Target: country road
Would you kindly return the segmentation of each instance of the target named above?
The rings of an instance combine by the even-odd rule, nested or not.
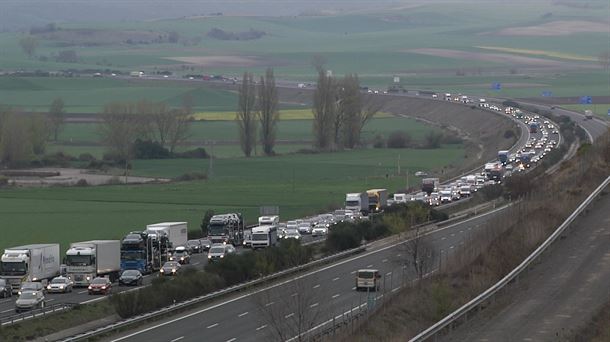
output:
[[[610,217],[610,197],[607,193],[596,203],[592,205],[587,214],[576,221],[564,239],[559,240],[533,269],[521,278],[519,282],[498,298],[496,304],[492,305],[442,339],[446,341],[553,341],[570,340],[571,333],[588,323],[597,310],[610,299]]]

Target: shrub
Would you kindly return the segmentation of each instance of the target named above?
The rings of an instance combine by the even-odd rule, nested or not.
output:
[[[0,176],[0,187],[4,187],[9,185],[9,178],[5,176],[1,175]]]
[[[198,148],[179,153],[174,153],[174,157],[179,158],[200,159],[206,159],[210,157],[206,150],[204,148],[200,147]]]
[[[79,187],[84,187],[89,185],[87,181],[86,180],[81,178],[81,179],[78,180],[75,185]]]
[[[425,135],[425,147],[428,148],[434,149],[439,148],[443,137],[443,134],[439,132],[430,131],[429,133]]]
[[[504,189],[502,185],[498,184],[495,184],[491,185],[485,186],[479,190],[479,192],[483,198],[487,201],[495,199],[500,197],[503,195]]]
[[[136,159],[165,159],[170,157],[170,153],[168,149],[164,148],[159,142],[149,140],[145,140],[137,139],[134,143],[134,155]]]
[[[412,140],[410,135],[406,132],[402,131],[395,131],[390,134],[390,135],[387,140],[387,147],[392,148],[404,148],[408,147],[411,143]]]
[[[376,148],[383,148],[387,145],[386,144],[382,135],[376,135],[373,140],[373,147]]]
[[[96,159],[92,154],[88,153],[83,153],[79,155],[78,159],[79,161],[83,161],[90,162],[96,160]]]
[[[174,180],[179,181],[185,181],[202,180],[207,180],[207,175],[206,173],[198,172],[189,172],[176,177]]]
[[[58,152],[52,154],[44,155],[42,158],[41,163],[46,166],[58,166],[65,167],[69,166],[71,162],[76,161],[78,159],[62,152]]]
[[[442,137],[441,143],[446,144],[462,144],[463,140],[457,135],[453,133],[449,133],[451,134],[444,134]]]

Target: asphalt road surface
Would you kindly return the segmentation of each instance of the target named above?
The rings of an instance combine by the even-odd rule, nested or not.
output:
[[[519,280],[519,284],[500,297],[495,305],[491,306],[474,318],[445,337],[444,341],[549,341],[570,340],[571,332],[588,323],[597,310],[610,300],[610,242],[610,195],[605,195],[591,207],[590,212],[574,223],[567,237],[557,242],[535,267]]]
[[[262,317],[260,309],[276,310],[278,317],[288,320],[296,320],[298,315],[310,317],[317,324],[367,301],[367,293],[355,290],[355,271],[364,268],[374,268],[379,270],[383,276],[381,293],[397,289],[403,282],[413,280],[414,276],[404,265],[406,258],[404,243],[372,247],[366,252],[306,274],[247,294],[241,294],[226,300],[137,329],[109,339],[111,341],[202,341],[260,341],[272,339],[272,323]],[[499,213],[501,208],[489,213],[439,229],[426,235],[425,239],[429,240],[441,255],[450,255],[460,245],[464,244],[473,233],[483,229],[485,222]],[[299,296],[308,300],[304,303],[308,306],[302,309],[289,305],[286,299],[293,296]]]

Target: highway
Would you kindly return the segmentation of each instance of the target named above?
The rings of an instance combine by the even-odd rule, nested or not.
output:
[[[607,288],[610,283],[610,219],[610,196],[605,195],[589,209],[586,215],[574,223],[566,238],[556,241],[555,244],[536,266],[519,280],[519,284],[510,289],[496,300],[497,304],[490,307],[442,339],[446,341],[549,341],[572,340],[571,333],[589,322],[598,309],[610,300],[610,293]]]
[[[273,339],[272,331],[273,327],[269,321],[263,319],[259,309],[264,307],[268,310],[278,310],[277,314],[287,320],[294,320],[298,317],[307,317],[317,324],[360,304],[367,301],[367,293],[354,291],[355,271],[362,268],[377,268],[383,276],[382,292],[396,290],[403,280],[408,281],[415,279],[409,269],[402,268],[407,258],[404,243],[379,245],[369,248],[365,253],[338,262],[298,277],[246,294],[237,296],[219,303],[211,304],[201,309],[173,317],[107,340],[112,341],[201,341],[203,337],[207,341],[257,341]],[[438,250],[438,255],[449,254],[467,241],[471,235],[483,229],[486,221],[502,212],[501,208],[489,213],[472,218],[466,221],[440,228],[427,234],[425,238]],[[300,310],[285,299],[300,295],[306,299],[307,308]]]

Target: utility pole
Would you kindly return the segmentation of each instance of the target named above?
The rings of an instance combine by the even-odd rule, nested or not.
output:
[[[397,170],[397,174],[399,175],[401,174],[400,159],[400,154],[398,154]]]
[[[210,142],[211,149],[210,147],[210,160],[208,170],[208,179],[212,178],[213,174],[213,169],[214,151],[214,142],[212,139]]]

